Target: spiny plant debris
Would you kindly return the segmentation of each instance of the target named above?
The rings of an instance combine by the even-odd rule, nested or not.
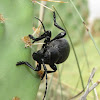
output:
[[[1,13],[0,15],[0,22],[3,23],[5,22],[5,19]]]
[[[16,96],[15,98],[14,96],[12,100],[20,100],[20,98]]]
[[[22,39],[22,40],[25,44],[25,48],[33,46],[32,45],[31,41],[29,37],[30,36],[24,36]]]

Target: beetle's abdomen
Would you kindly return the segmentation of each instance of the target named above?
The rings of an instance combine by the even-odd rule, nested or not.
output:
[[[68,58],[70,50],[70,48],[69,44],[66,39],[62,38],[61,39],[57,39],[53,41],[49,44],[49,46],[53,46],[58,52],[59,50],[59,57],[55,63],[58,64],[63,62]]]

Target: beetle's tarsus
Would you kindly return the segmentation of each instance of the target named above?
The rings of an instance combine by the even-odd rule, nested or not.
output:
[[[42,81],[45,75],[45,70],[41,78]]]
[[[16,63],[16,67],[17,66],[24,64],[24,62],[22,61],[20,61]]]
[[[35,39],[32,35],[28,35],[30,39],[35,40]]]

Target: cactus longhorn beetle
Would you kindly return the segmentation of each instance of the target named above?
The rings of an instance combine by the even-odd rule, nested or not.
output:
[[[64,62],[68,57],[69,56],[70,48],[69,44],[66,39],[62,38],[66,35],[66,32],[62,27],[58,25],[56,21],[56,16],[54,11],[53,14],[54,26],[55,26],[59,29],[63,31],[64,32],[59,33],[55,38],[51,39],[51,31],[49,30],[46,31],[44,26],[41,20],[36,17],[35,18],[39,20],[41,23],[43,27],[44,31],[44,33],[40,36],[37,38],[35,38],[31,35],[29,35],[29,38],[33,40],[32,44],[33,43],[40,40],[45,38],[44,43],[41,49],[36,52],[33,53],[32,56],[35,61],[37,61],[37,63],[38,63],[36,68],[33,68],[32,65],[31,66],[28,62],[22,61],[17,62],[16,66],[23,65],[23,64],[29,67],[35,71],[40,71],[41,69],[41,65],[43,65],[44,71],[43,75],[41,79],[42,80],[46,74],[46,86],[45,93],[43,99],[44,100],[45,96],[46,96],[47,88],[47,75],[48,73],[52,73],[56,71],[57,69],[56,65],[54,64],[59,64]],[[45,65],[46,64],[47,64],[54,70],[52,71],[48,71]]]

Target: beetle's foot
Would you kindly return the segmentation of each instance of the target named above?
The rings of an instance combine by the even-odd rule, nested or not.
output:
[[[34,40],[32,43],[34,43],[36,41]]]
[[[35,38],[30,34],[28,35],[30,39],[35,40]]]
[[[31,40],[33,38],[33,36],[29,34],[30,35],[28,35]]]
[[[42,81],[45,75],[45,70],[41,78]]]
[[[21,65],[25,63],[24,61],[20,61],[16,63],[16,66]]]

